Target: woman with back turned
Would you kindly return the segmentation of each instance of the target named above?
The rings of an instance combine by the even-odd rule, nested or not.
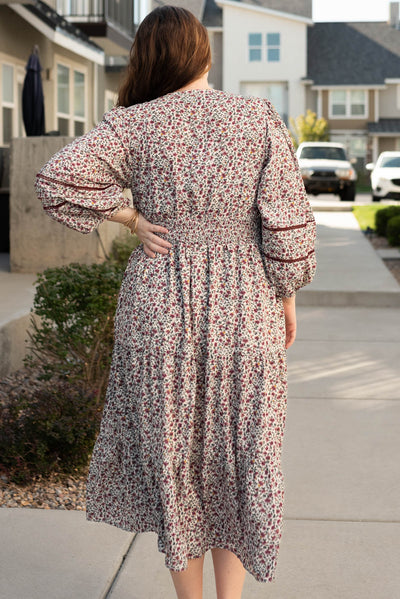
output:
[[[295,292],[311,281],[315,270],[315,223],[286,127],[268,100],[244,97],[211,89],[206,79],[212,61],[206,29],[185,9],[163,6],[150,13],[140,25],[133,44],[126,79],[119,92],[118,106],[106,114],[100,124],[56,154],[43,168],[37,177],[37,190],[45,210],[53,218],[83,233],[90,233],[105,219],[127,224],[143,241],[130,257],[121,288],[115,322],[115,342],[111,372],[101,428],[92,457],[87,487],[87,518],[132,531],[155,531],[179,599],[201,599],[204,552],[212,550],[218,599],[240,599],[246,569],[259,581],[274,581],[281,533],[284,487],[280,460],[286,413],[286,351],[296,336]],[[133,208],[123,191],[127,187],[132,190]]]

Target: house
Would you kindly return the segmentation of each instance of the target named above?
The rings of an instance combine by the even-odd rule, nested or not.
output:
[[[64,19],[47,4],[38,0],[33,4],[0,4],[0,75],[1,81],[0,146],[8,145],[12,137],[19,137],[24,135],[22,116],[21,98],[27,60],[34,46],[38,47],[42,70],[42,76],[45,102],[46,131],[57,130],[63,135],[80,135],[91,128],[98,117],[99,109],[97,104],[98,90],[96,82],[96,74],[99,68],[103,68],[105,60],[104,51],[78,28]]]
[[[302,80],[306,74],[307,27],[312,24],[312,0],[175,0],[174,4],[191,10],[207,28],[212,49],[213,63],[209,78],[210,85],[228,92],[259,96],[270,99],[287,123],[289,116],[296,116],[305,110],[305,91]],[[153,7],[170,3],[162,0],[153,0]]]
[[[331,140],[345,143],[351,155],[357,158],[362,162],[375,161],[381,152],[387,150],[400,150],[400,37],[399,2],[392,2],[389,22],[315,23],[308,31],[308,62],[307,77],[304,81],[306,92],[306,106],[328,120],[331,134]]]

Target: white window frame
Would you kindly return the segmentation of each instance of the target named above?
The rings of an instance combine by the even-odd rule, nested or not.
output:
[[[0,97],[0,146],[4,146],[9,147],[9,142],[5,143],[3,137],[3,107],[12,109],[11,138],[20,136],[20,131],[25,138],[25,130],[22,121],[22,97],[19,99],[18,90],[18,83],[23,82],[25,74],[25,69],[22,61],[16,61],[11,57],[0,52],[0,83],[2,83],[3,72],[2,70],[4,64],[13,68],[13,102],[3,101],[2,90],[2,86],[0,85],[1,94]]]
[[[281,54],[282,50],[281,46],[282,36],[281,32],[275,31],[262,32],[258,31],[248,31],[247,34],[247,64],[256,64],[268,62],[269,63],[281,63]],[[279,45],[270,45],[267,43],[268,35],[271,34],[275,34],[279,35]],[[268,51],[269,49],[279,50],[279,60],[275,61],[268,59]],[[261,35],[261,45],[251,45],[249,39],[250,35]],[[261,51],[261,56],[260,60],[250,60],[250,51],[256,49]]]
[[[83,123],[83,133],[88,132],[88,86],[89,82],[88,73],[88,69],[84,66],[78,63],[71,62],[60,56],[55,55],[54,64],[54,104],[55,108],[54,115],[54,124],[55,130],[58,130],[58,119],[60,118],[68,120],[68,136],[72,137],[76,137],[74,129],[75,122],[79,122]],[[68,68],[69,72],[69,113],[63,113],[58,111],[58,86],[57,77],[58,65]],[[74,70],[84,75],[85,88],[84,89],[84,117],[76,116],[74,113]]]
[[[280,32],[269,32],[265,34],[266,52],[266,61],[269,62],[277,63],[281,62],[281,36]],[[269,60],[268,55],[268,51],[270,50],[278,50],[279,54],[279,56],[278,60]],[[279,43],[278,45],[274,44],[268,44],[268,35],[273,35],[271,34],[280,36],[279,37]]]
[[[340,88],[329,90],[329,119],[336,120],[355,120],[364,119],[368,118],[369,110],[369,90],[364,88],[345,88],[347,89]],[[364,105],[364,113],[357,115],[351,115],[351,92],[355,92],[353,91],[363,92],[365,100]],[[345,92],[345,115],[335,115],[332,113],[333,99],[333,93],[338,91]]]

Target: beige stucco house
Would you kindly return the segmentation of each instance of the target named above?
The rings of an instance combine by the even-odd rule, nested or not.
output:
[[[387,150],[400,150],[400,33],[399,2],[391,2],[390,7],[390,16],[387,22],[317,23],[310,27],[308,33],[308,63],[307,76],[304,81],[307,106],[329,121],[331,139],[346,143],[351,155],[358,158],[362,162],[375,161],[381,152]]]

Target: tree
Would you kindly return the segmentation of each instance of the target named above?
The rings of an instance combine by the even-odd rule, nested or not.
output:
[[[307,109],[306,115],[299,115],[296,119],[290,118],[290,124],[292,129],[291,134],[293,142],[296,148],[303,142],[308,141],[329,141],[329,128],[327,120],[323,118],[317,118],[317,114],[309,109]]]

